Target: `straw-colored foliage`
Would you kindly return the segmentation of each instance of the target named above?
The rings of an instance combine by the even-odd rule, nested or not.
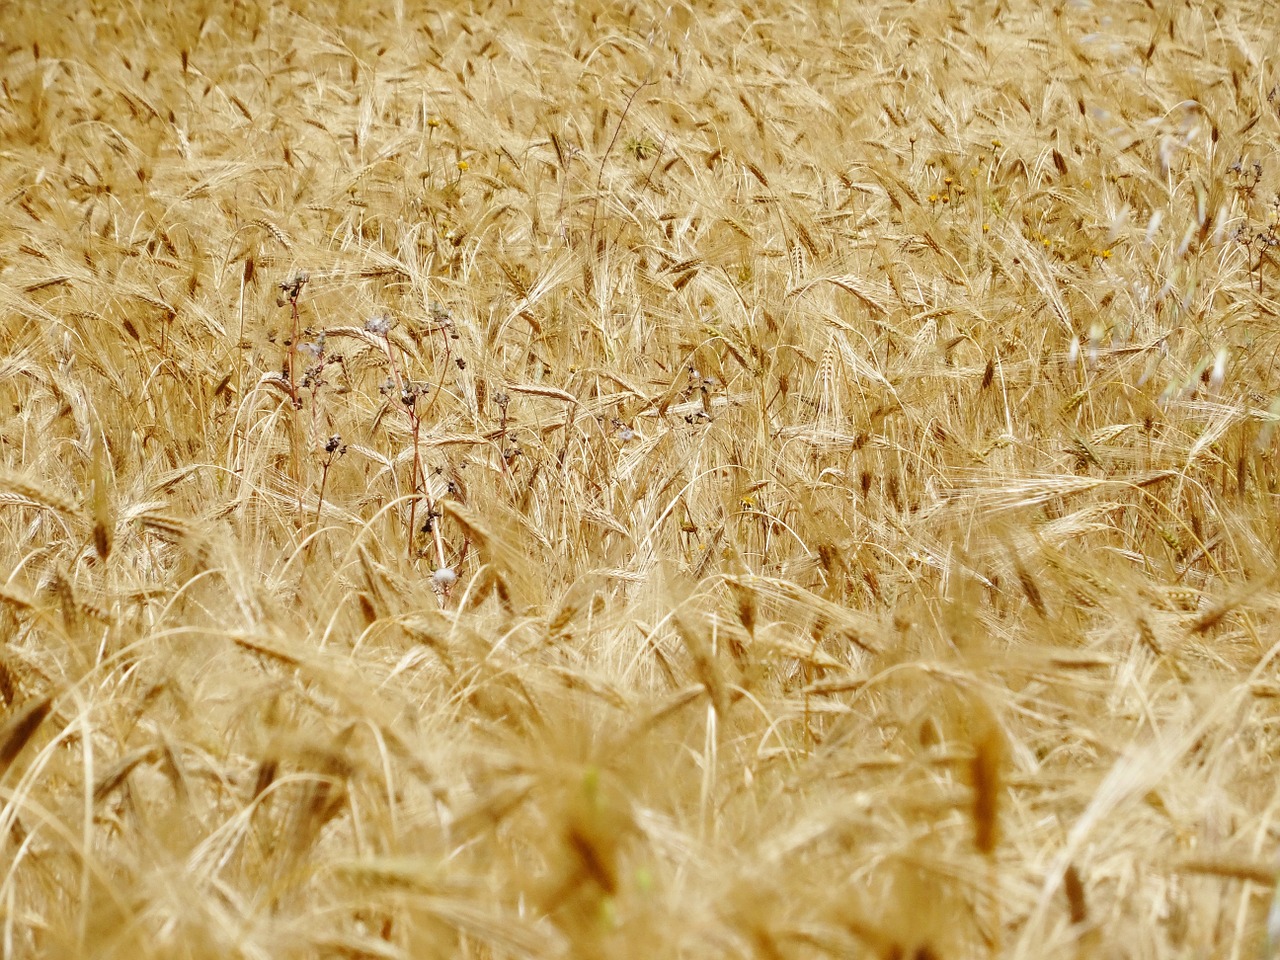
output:
[[[57,958],[1264,957],[1275,860],[1280,732],[1278,530],[1280,77],[1274,4],[1002,0],[498,3],[36,3],[0,2],[0,939],[4,956]]]

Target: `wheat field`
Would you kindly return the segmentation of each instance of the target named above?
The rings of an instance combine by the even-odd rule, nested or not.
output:
[[[1280,834],[1277,550],[1280,224],[1280,14],[1273,4],[1001,0],[476,4],[2,2],[0,35],[0,950],[5,958],[1265,958]]]

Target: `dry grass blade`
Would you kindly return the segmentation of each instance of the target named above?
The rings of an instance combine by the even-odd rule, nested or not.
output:
[[[120,759],[101,775],[94,787],[93,796],[95,803],[101,802],[121,786],[129,775],[141,764],[155,760],[161,753],[161,747],[153,746],[137,750]]]
[[[971,814],[974,828],[974,845],[981,854],[990,857],[994,855],[1000,839],[1000,807],[1004,790],[1003,773],[1006,752],[998,723],[984,704],[975,705],[973,722],[976,728],[973,745],[973,758],[969,764],[973,797]]]
[[[511,391],[531,396],[545,397],[571,403],[576,403],[576,398],[571,394],[560,389],[536,384],[520,383],[515,383],[508,386]]]
[[[92,541],[98,557],[104,561],[108,559],[112,549],[114,537],[114,520],[110,504],[111,482],[108,465],[103,445],[99,442],[94,443],[86,511],[92,520]]]
[[[19,476],[0,473],[0,504],[31,507],[47,510],[69,519],[79,519],[82,515],[78,506],[68,499],[50,489],[48,484],[40,484]]]
[[[975,504],[993,511],[1003,511],[1038,506],[1059,498],[1070,497],[1093,491],[1122,488],[1144,488],[1176,478],[1175,471],[1158,471],[1122,479],[1082,477],[1066,475],[1024,478],[986,485],[958,485],[947,492],[947,499],[953,503]]]
[[[1069,917],[1073,925],[1079,926],[1088,922],[1089,916],[1085,891],[1084,883],[1075,865],[1070,864],[1064,874],[1064,893],[1068,901]]]
[[[887,284],[871,284],[863,278],[851,275],[815,278],[801,283],[788,291],[788,295],[799,295],[822,283],[829,283],[855,296],[860,302],[871,310],[878,316],[885,316],[889,314],[888,300],[892,292]]]
[[[46,695],[35,699],[23,705],[18,711],[8,718],[0,729],[0,777],[4,774],[38,730],[48,716],[52,708],[52,698]]]
[[[1181,873],[1205,875],[1251,882],[1267,888],[1275,886],[1277,882],[1277,868],[1275,864],[1257,862],[1244,859],[1224,857],[1201,857],[1181,861],[1175,868]]]

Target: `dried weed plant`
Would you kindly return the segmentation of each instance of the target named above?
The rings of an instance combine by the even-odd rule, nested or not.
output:
[[[1272,952],[1280,711],[1276,495],[1280,88],[1272,4],[958,2],[376,5],[248,2],[233,4],[0,3],[0,944],[10,957],[1262,957]]]

